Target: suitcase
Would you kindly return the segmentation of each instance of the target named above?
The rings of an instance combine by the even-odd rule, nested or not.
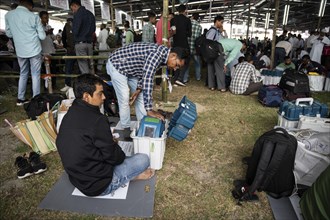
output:
[[[258,101],[265,106],[270,107],[279,107],[282,101],[282,97],[283,93],[282,89],[277,86],[273,85],[265,85],[261,87],[258,92]]]
[[[327,105],[314,100],[313,98],[300,98],[293,102],[285,101],[281,103],[279,110],[279,115],[281,115],[284,111],[284,115],[283,117],[289,120],[291,120],[298,121],[300,116],[301,115],[313,117],[315,117],[319,114],[321,118],[324,118],[328,116],[328,107]]]
[[[308,96],[310,92],[309,81],[308,76],[306,75],[290,69],[290,70],[287,69],[281,78],[279,85],[279,87],[288,91],[291,92],[296,93],[294,94],[302,93],[306,94]]]

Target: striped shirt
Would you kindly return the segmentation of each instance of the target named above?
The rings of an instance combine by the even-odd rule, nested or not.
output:
[[[200,24],[195,20],[191,20],[192,28],[192,33],[191,37],[188,37],[189,47],[190,45],[190,51],[191,55],[192,55],[196,54],[195,47],[195,43],[196,37],[197,39],[200,35],[201,37],[202,32],[202,28]]]
[[[127,77],[138,77],[138,85],[137,87],[142,89],[145,109],[148,111],[152,109],[152,94],[154,75],[159,67],[162,65],[166,65],[170,51],[166,46],[150,43],[146,43],[138,42],[120,48],[114,51],[109,57],[110,62],[112,63],[116,70]]]
[[[155,33],[154,27],[149,21],[147,24],[143,26],[142,33],[142,42],[145,42],[154,43],[154,39]]]
[[[249,85],[251,81],[254,82],[258,82],[258,79],[256,75],[256,71],[255,66],[245,61],[237,65],[235,70],[235,74],[231,82],[230,87],[231,92],[235,94],[242,94],[245,92]]]

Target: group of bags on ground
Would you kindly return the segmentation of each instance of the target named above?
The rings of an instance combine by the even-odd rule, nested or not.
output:
[[[310,91],[322,91],[322,89],[318,90],[315,89],[317,83],[317,87],[322,88],[324,87],[326,91],[330,91],[330,78],[326,78],[321,75],[316,76],[302,73],[292,69],[287,69],[283,72],[284,71],[276,70],[262,70],[260,75],[264,76],[263,85],[260,89],[258,93],[258,101],[265,106],[270,107],[277,107],[285,100],[290,101],[295,100],[298,98],[310,97]],[[267,80],[266,79],[268,78],[273,78],[277,80]]]
[[[278,115],[278,124],[274,129],[267,132],[259,137],[254,146],[251,156],[243,158],[243,163],[247,164],[247,169],[245,179],[241,180],[235,180],[232,195],[238,202],[259,200],[256,191],[264,191],[270,196],[277,199],[283,197],[287,197],[298,194],[300,198],[300,206],[302,214],[305,219],[330,219],[330,165],[330,122],[328,106],[309,97],[309,87],[308,78],[301,74],[294,72],[289,72],[283,75],[279,87],[275,88],[280,90],[281,95],[275,97],[280,102],[273,101],[273,106],[279,106]],[[291,98],[284,102],[282,92],[289,94]],[[262,95],[259,91],[259,101]]]

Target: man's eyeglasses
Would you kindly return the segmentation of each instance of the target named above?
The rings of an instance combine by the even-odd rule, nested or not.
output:
[[[176,59],[176,65],[175,69],[180,69],[182,66],[179,59]]]

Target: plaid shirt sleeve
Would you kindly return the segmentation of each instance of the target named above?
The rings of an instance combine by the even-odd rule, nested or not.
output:
[[[146,111],[148,111],[152,110],[152,94],[154,75],[159,65],[160,67],[161,55],[160,53],[159,53],[148,54],[145,64],[143,68],[142,87],[143,94],[144,104]],[[139,88],[139,84],[142,82],[139,82],[138,86]]]

